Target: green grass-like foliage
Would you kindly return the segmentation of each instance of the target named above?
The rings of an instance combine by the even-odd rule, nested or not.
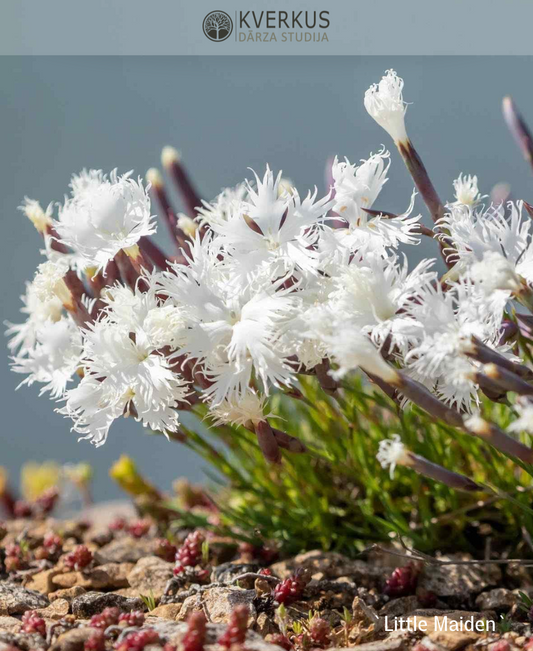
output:
[[[209,473],[217,486],[211,493],[221,512],[220,524],[213,527],[220,533],[230,532],[254,543],[274,541],[287,553],[319,548],[355,555],[368,544],[402,536],[422,551],[466,550],[481,555],[485,537],[490,536],[497,545],[508,547],[520,542],[522,528],[533,533],[530,487],[532,470],[503,455],[482,441],[434,420],[413,406],[401,411],[394,402],[356,376],[345,383],[335,399],[324,393],[314,378],[304,377],[300,387],[303,400],[277,393],[271,400],[271,408],[280,428],[304,441],[310,450],[305,454],[284,453],[281,466],[272,466],[263,459],[253,433],[241,428],[219,427],[207,430],[201,426],[186,429],[188,446],[200,454],[209,464]],[[396,433],[400,434],[404,444],[414,452],[451,470],[462,473],[487,487],[486,491],[463,493],[423,477],[408,468],[398,467],[392,479],[376,460],[379,441]],[[512,417],[512,406],[486,402],[483,415],[502,427],[507,426]],[[182,513],[180,519],[192,524],[210,526],[200,517]]]

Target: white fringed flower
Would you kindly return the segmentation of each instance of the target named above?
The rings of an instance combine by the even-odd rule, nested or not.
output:
[[[33,290],[38,300],[43,303],[47,303],[57,298],[65,305],[70,305],[72,301],[71,293],[66,284],[64,278],[68,270],[68,265],[61,261],[54,262],[48,261],[39,265],[35,276],[32,285]]]
[[[376,456],[378,461],[384,469],[390,468],[390,478],[393,478],[395,469],[397,465],[409,465],[410,461],[407,449],[402,442],[400,436],[397,434],[393,434],[390,439],[382,440],[379,444],[379,450]]]
[[[407,105],[403,100],[402,92],[404,84],[403,79],[399,78],[393,69],[387,71],[378,84],[373,84],[366,92],[364,98],[364,104],[367,111],[370,115],[393,139],[397,143],[406,142],[408,138],[405,127],[405,114]]]
[[[85,197],[90,197],[91,193],[99,188],[106,180],[106,176],[102,170],[88,169],[90,170],[84,169],[78,174],[73,174],[70,181],[69,186],[71,190],[71,194],[72,198],[81,199]]]
[[[367,253],[359,257],[346,254],[341,250],[338,255],[331,255],[326,267],[328,271],[315,278],[310,276],[299,286],[297,294],[299,305],[295,317],[286,328],[285,334],[295,355],[303,366],[310,369],[327,357],[339,363],[338,375],[342,375],[358,366],[375,374],[385,373],[390,378],[396,378],[372,344],[380,348],[386,345],[386,352],[392,351],[399,357],[408,351],[410,345],[417,343],[422,333],[422,325],[406,311],[411,302],[416,302],[426,287],[436,280],[436,273],[431,270],[432,261],[425,260],[409,273],[406,263],[400,264],[395,254],[385,258],[379,255]],[[359,356],[367,353],[373,358],[377,368],[371,371],[358,361]]]
[[[412,302],[417,300],[427,286],[436,280],[437,276],[436,272],[431,270],[432,260],[423,260],[413,271],[409,272],[406,259],[402,265],[395,254],[387,258],[367,254],[360,263],[355,260],[345,266],[339,266],[335,273],[334,288],[330,295],[330,301],[334,312],[342,317],[345,322],[351,323],[355,330],[370,336],[371,340],[379,347],[387,344],[388,348],[402,354],[406,353],[410,344],[416,342],[420,336],[422,328],[420,323],[404,311]]]
[[[483,199],[478,188],[478,180],[477,176],[460,174],[458,178],[453,181],[456,201],[454,205],[459,205],[473,207]]]
[[[205,223],[210,225],[223,223],[229,219],[239,208],[241,204],[248,196],[248,184],[244,182],[232,188],[226,188],[211,202],[203,201],[203,207],[198,208],[198,214]]]
[[[277,386],[292,382],[292,370],[285,360],[288,355],[283,335],[283,325],[293,316],[296,305],[290,289],[282,289],[279,282],[273,283],[270,274],[255,279],[253,283],[242,283],[242,277],[233,275],[231,266],[218,259],[218,248],[212,249],[206,240],[197,240],[194,246],[191,266],[173,265],[173,272],[163,273],[158,280],[159,292],[173,303],[182,307],[186,326],[190,335],[177,352],[202,365],[204,374],[213,384],[204,392],[214,405],[226,399],[238,399],[247,392],[253,374],[262,383],[264,391],[268,393],[270,385]]]
[[[31,348],[25,350],[25,355],[15,356],[12,368],[15,372],[28,375],[20,384],[30,386],[35,382],[43,384],[39,395],[49,391],[51,398],[55,399],[60,397],[64,394],[67,384],[73,377],[79,365],[82,352],[82,337],[81,332],[74,322],[68,317],[64,317],[56,321],[44,321],[34,334],[35,342]]]
[[[513,293],[519,292],[523,286],[520,277],[515,270],[516,267],[500,253],[493,251],[488,251],[484,253],[481,261],[474,262],[468,269],[468,275],[470,279],[480,287],[482,291],[489,295],[498,290],[509,291]]]
[[[152,342],[140,328],[132,332],[123,324],[118,324],[104,318],[87,331],[82,362],[84,377],[76,388],[66,392],[65,405],[59,412],[73,418],[75,430],[98,446],[105,442],[110,427],[116,418],[130,415],[145,426],[158,431],[176,431],[179,424],[177,408],[180,402],[186,401],[188,390],[185,381],[171,369],[168,359],[158,353]]]
[[[389,383],[394,383],[398,381],[398,372],[385,361],[369,338],[359,332],[348,322],[338,321],[330,307],[314,314],[315,321],[310,324],[310,330],[314,337],[318,337],[322,341],[329,356],[339,367],[331,374],[336,378],[341,378],[351,371],[361,369]]]
[[[47,321],[55,322],[60,319],[63,311],[63,305],[60,299],[54,294],[50,297],[43,300],[42,292],[36,288],[33,282],[26,283],[26,293],[20,297],[24,305],[20,311],[27,316],[25,322],[20,324],[5,323],[9,326],[5,334],[11,338],[8,344],[9,349],[13,352],[18,350],[19,354],[23,354],[34,346],[36,339],[36,333],[43,323]]]
[[[332,166],[333,188],[335,192],[333,209],[347,224],[347,229],[339,229],[334,232],[342,243],[352,249],[378,251],[386,247],[397,247],[399,243],[418,244],[420,239],[416,235],[416,227],[421,215],[410,217],[414,206],[414,193],[409,207],[406,212],[393,218],[388,218],[382,215],[371,215],[364,209],[371,209],[387,180],[387,173],[390,166],[390,153],[383,149],[376,154],[372,154],[358,166],[351,164],[348,159],[341,161],[335,158]]]
[[[351,225],[357,225],[363,216],[362,209],[371,207],[388,179],[387,174],[390,167],[390,154],[387,150],[383,149],[376,154],[371,154],[367,160],[363,160],[359,166],[351,164],[347,158],[340,162],[336,156],[333,162],[331,172],[334,181],[335,201],[333,209]]]
[[[476,364],[462,355],[468,351],[472,336],[493,348],[506,349],[498,346],[500,335],[503,312],[506,302],[506,295],[502,291],[488,297],[476,286],[468,282],[461,282],[453,285],[445,292],[440,285],[434,287],[427,285],[417,300],[405,306],[406,313],[422,325],[421,337],[411,348],[405,357],[406,366],[416,379],[421,380],[433,388],[448,403],[456,405],[458,409],[471,409],[472,404],[477,398],[477,388],[469,377]]]
[[[118,284],[108,289],[103,298],[107,305],[105,309],[108,322],[122,327],[142,338],[152,349],[167,348],[173,351],[184,342],[186,326],[186,320],[184,315],[183,308],[165,301],[156,295],[156,281],[160,277],[156,274],[146,279],[150,286],[149,291],[142,291],[138,285],[134,291],[127,287]]]
[[[209,415],[213,420],[214,425],[229,424],[244,426],[250,426],[266,420],[268,414],[265,414],[265,408],[266,398],[259,396],[254,390],[249,390],[242,396],[238,398],[224,401],[210,408]]]
[[[78,255],[80,266],[91,267],[101,270],[121,250],[135,246],[141,237],[154,233],[156,229],[150,213],[150,198],[140,179],[136,181],[130,177],[131,172],[118,177],[116,169],[108,176],[99,171],[91,170],[71,179],[72,195],[59,210],[58,220],[54,225],[61,242],[72,249]]]
[[[246,200],[228,206],[228,212],[225,219],[209,221],[211,228],[218,237],[221,246],[239,262],[246,274],[252,275],[265,269],[269,269],[273,279],[300,268],[308,270],[312,269],[316,255],[311,247],[316,243],[318,238],[317,225],[331,207],[329,196],[317,200],[317,190],[309,194],[302,200],[294,187],[290,192],[280,189],[281,171],[276,178],[268,166],[262,180],[256,174],[255,185],[248,183]]]
[[[449,206],[450,210],[438,224],[443,230],[443,235],[453,241],[453,246],[448,250],[450,260],[456,263],[457,273],[464,273],[475,261],[482,261],[485,254],[492,252],[503,256],[509,265],[513,266],[516,273],[533,283],[533,247],[531,243],[531,218],[523,213],[523,202],[508,202],[507,206],[501,205],[492,205],[486,210],[477,210],[467,209],[463,206]]]

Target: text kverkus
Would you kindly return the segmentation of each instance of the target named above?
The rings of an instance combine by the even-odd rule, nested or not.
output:
[[[270,11],[242,11],[238,12],[236,41],[242,42],[318,42],[329,41],[328,34],[326,30],[330,25],[329,11]]]

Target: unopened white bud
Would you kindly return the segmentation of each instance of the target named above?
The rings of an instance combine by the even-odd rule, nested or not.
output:
[[[287,178],[282,177],[279,182],[278,189],[278,196],[280,197],[286,194],[293,194],[295,187],[291,180]]]
[[[162,176],[160,172],[157,168],[151,168],[147,170],[145,177],[147,182],[151,184],[154,187],[160,187],[163,185],[163,181]]]
[[[183,213],[179,213],[177,222],[177,226],[187,235],[192,238],[194,237],[198,229],[198,224],[191,218]]]
[[[405,120],[406,104],[403,100],[402,92],[404,83],[402,79],[398,77],[395,71],[391,69],[387,71],[378,84],[374,84],[365,92],[364,103],[365,107],[370,116],[390,135],[397,144],[407,142],[408,138],[405,127]]]
[[[52,208],[50,204],[45,212],[39,202],[25,197],[24,202],[19,208],[32,223],[39,232],[43,234],[47,232],[49,228],[52,224],[51,214]]]
[[[162,151],[161,158],[162,165],[165,167],[168,167],[175,163],[179,161],[181,157],[177,149],[171,146],[165,146]]]
[[[478,414],[463,417],[463,421],[464,425],[467,430],[477,435],[482,436],[487,436],[490,432],[490,427],[489,423],[485,420]]]

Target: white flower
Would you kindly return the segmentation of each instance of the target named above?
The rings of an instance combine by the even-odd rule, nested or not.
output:
[[[368,335],[379,348],[387,343],[389,351],[395,350],[402,354],[406,352],[410,344],[421,335],[422,325],[405,312],[406,308],[421,295],[425,287],[436,280],[437,274],[430,269],[432,260],[425,260],[409,273],[406,258],[402,266],[395,255],[386,258],[376,255],[365,255],[360,263],[355,260],[345,267],[339,266],[334,281],[335,288],[329,296],[335,313],[340,314],[345,322],[350,322],[356,330]]]
[[[101,184],[106,181],[106,177],[102,171],[103,170],[88,169],[90,170],[84,169],[78,174],[73,174],[70,181],[69,186],[71,190],[71,197],[80,199],[84,197],[89,197],[91,193],[99,188]]]
[[[173,265],[173,271],[162,274],[158,281],[160,293],[182,308],[189,335],[177,352],[200,365],[203,373],[213,384],[205,392],[214,405],[226,399],[237,399],[247,392],[253,375],[262,382],[264,390],[268,393],[270,384],[277,386],[291,383],[292,372],[286,360],[288,355],[281,328],[294,313],[295,303],[290,289],[283,289],[267,275],[247,284],[241,283],[242,277],[235,279],[231,266],[218,259],[216,246],[213,250],[205,239],[201,244],[198,239],[194,246],[191,266]]]
[[[498,290],[509,291],[515,293],[519,292],[522,287],[521,279],[515,270],[515,266],[500,253],[493,251],[488,251],[484,253],[481,261],[474,262],[468,269],[468,276],[473,282],[479,286],[482,291],[489,295]]]
[[[140,328],[130,331],[127,322],[120,324],[103,317],[86,332],[83,361],[84,377],[76,388],[66,392],[65,405],[59,412],[70,416],[74,421],[74,429],[98,446],[105,442],[110,427],[115,419],[123,415],[131,415],[146,427],[163,432],[177,430],[179,422],[176,409],[180,402],[186,401],[187,386],[183,379],[172,370],[168,359],[159,353],[148,335]]]
[[[397,465],[407,465],[410,463],[408,452],[401,440],[400,436],[397,434],[393,434],[390,439],[382,440],[379,444],[379,450],[376,457],[383,469],[390,468],[390,478],[393,478],[395,469]]]
[[[260,396],[253,390],[249,390],[240,397],[229,400],[225,400],[219,404],[210,408],[209,413],[215,425],[228,424],[247,426],[254,425],[266,420],[265,409],[265,398]]]
[[[500,292],[488,297],[476,286],[465,281],[451,286],[447,291],[443,291],[441,285],[434,287],[430,285],[425,286],[418,299],[405,306],[405,312],[423,326],[421,339],[413,345],[405,357],[406,366],[412,373],[414,377],[435,388],[436,392],[448,403],[457,405],[457,409],[470,409],[472,401],[477,398],[477,389],[470,376],[476,364],[462,355],[468,351],[472,337],[475,337],[490,347],[499,348],[502,352],[507,349],[497,346],[500,336],[502,316],[506,301],[505,293]]]
[[[515,403],[514,407],[519,417],[508,426],[507,431],[516,433],[518,434],[525,431],[530,434],[533,434],[533,402],[524,397],[519,397]]]
[[[108,322],[122,327],[135,334],[137,339],[142,339],[145,344],[153,349],[168,348],[171,352],[184,342],[186,331],[186,321],[183,308],[162,299],[157,293],[157,284],[160,274],[156,273],[152,276],[146,276],[145,279],[149,286],[147,291],[141,290],[138,285],[133,292],[130,288],[118,284],[108,289],[101,298],[106,303],[105,312]]]
[[[115,169],[108,177],[100,171],[92,170],[72,179],[72,195],[59,210],[58,220],[54,225],[60,241],[77,253],[80,267],[94,267],[100,271],[122,249],[128,249],[136,245],[140,238],[155,233],[156,227],[151,218],[149,196],[140,179],[136,181],[130,178],[131,172],[119,177]]]
[[[35,333],[35,342],[31,349],[27,349],[24,356],[20,355],[14,358],[13,371],[28,375],[21,384],[31,386],[35,381],[44,385],[40,391],[40,395],[49,391],[52,398],[58,398],[64,394],[67,383],[71,380],[79,365],[82,349],[82,338],[81,331],[70,318],[64,317],[56,321],[44,321]]]
[[[174,350],[185,342],[185,320],[182,308],[168,304],[153,308],[148,312],[143,322],[143,326],[152,344],[157,348],[169,347]]]
[[[11,351],[15,351],[20,349],[20,355],[34,346],[36,339],[36,333],[43,323],[47,321],[55,322],[60,319],[63,311],[63,305],[60,299],[54,294],[50,297],[43,300],[42,292],[36,288],[34,282],[28,282],[26,285],[26,293],[20,297],[24,304],[20,311],[28,316],[23,324],[13,324],[6,322],[9,327],[6,331],[6,335],[11,337],[8,346]]]
[[[64,277],[68,271],[68,267],[64,262],[60,261],[54,262],[48,261],[39,265],[32,284],[32,288],[38,300],[44,303],[50,302],[56,298],[60,299],[63,304],[68,306],[72,304],[72,295],[65,282]]]
[[[406,104],[403,100],[402,93],[404,83],[402,79],[398,77],[395,71],[391,69],[387,71],[378,84],[374,84],[366,91],[364,99],[364,104],[367,111],[370,115],[393,139],[397,143],[406,142],[408,138],[405,128],[405,120]]]
[[[450,210],[439,223],[446,237],[451,240],[451,246],[448,250],[450,260],[457,262],[456,267],[457,273],[463,272],[474,262],[483,260],[483,256],[489,252],[494,252],[503,256],[515,269],[516,273],[533,283],[533,248],[531,244],[531,219],[523,214],[523,202],[507,202],[507,213],[504,205],[491,206],[486,210],[473,211],[462,206],[458,207],[450,206]]]
[[[467,175],[460,174],[458,178],[453,181],[456,201],[455,205],[474,206],[483,198],[480,194],[478,188],[478,180],[477,176]]]
[[[210,221],[210,225],[225,250],[240,262],[245,273],[253,275],[265,268],[270,269],[273,278],[292,272],[295,268],[312,269],[316,254],[311,248],[318,239],[317,225],[331,207],[329,195],[317,201],[317,190],[309,194],[302,200],[294,187],[291,192],[280,191],[281,172],[276,178],[268,167],[262,180],[257,177],[255,187],[248,183],[246,200],[228,207],[227,219]]]
[[[406,262],[400,264],[395,254],[383,259],[380,255],[368,253],[362,256],[345,255],[342,248],[338,255],[332,254],[320,276],[306,276],[296,294],[300,302],[294,319],[290,322],[285,334],[300,363],[309,368],[321,362],[326,357],[334,357],[346,372],[359,364],[350,365],[343,360],[343,355],[337,348],[347,346],[354,336],[367,347],[371,345],[367,337],[379,347],[386,346],[386,351],[399,356],[407,351],[410,344],[418,341],[422,332],[422,325],[406,312],[406,308],[422,294],[425,286],[436,280],[436,273],[431,270],[432,261],[423,261],[409,274]],[[346,334],[347,342],[341,343],[341,332]]]
[[[203,207],[198,208],[198,214],[204,222],[210,225],[216,223],[220,224],[226,221],[239,209],[241,202],[245,200],[248,194],[248,184],[244,182],[232,188],[226,188],[211,202],[203,201]]]
[[[322,362],[328,355],[326,347],[318,332],[310,328],[310,324],[319,322],[328,306],[331,294],[335,287],[333,278],[336,276],[337,262],[324,260],[317,262],[317,268],[322,273],[318,274],[314,273],[304,274],[295,295],[296,307],[293,318],[288,322],[283,332],[285,340],[289,349],[303,367],[311,369]],[[331,275],[322,271],[326,265]]]
[[[376,154],[371,154],[367,161],[363,160],[359,166],[353,165],[347,158],[340,162],[336,156],[332,164],[331,173],[334,181],[335,199],[333,209],[351,225],[360,225],[356,223],[364,217],[363,208],[371,208],[374,202],[388,179],[387,174],[390,167],[390,154],[387,150],[383,149]]]
[[[414,206],[414,192],[408,210],[392,219],[382,215],[372,216],[364,210],[371,208],[387,180],[387,173],[391,162],[385,163],[391,157],[388,151],[382,150],[376,154],[371,154],[369,158],[358,166],[351,164],[348,159],[341,162],[335,157],[332,167],[333,186],[335,193],[333,209],[347,224],[347,229],[339,229],[334,232],[343,244],[353,250],[380,250],[386,247],[397,247],[399,243],[416,244],[420,241],[415,235],[420,216],[410,216]]]
[[[314,320],[310,325],[309,330],[313,337],[318,337],[323,343],[328,352],[328,356],[334,360],[338,367],[332,374],[335,378],[342,378],[349,372],[359,368],[388,382],[395,383],[398,379],[398,375],[395,369],[386,362],[369,339],[348,323],[339,322],[332,309],[323,308],[313,314]]]

